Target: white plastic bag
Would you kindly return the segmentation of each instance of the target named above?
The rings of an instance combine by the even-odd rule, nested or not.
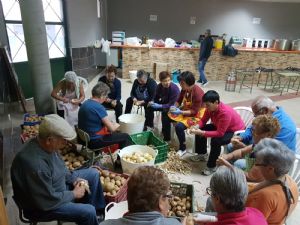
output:
[[[141,39],[140,39],[136,37],[128,37],[130,38],[125,38],[124,44],[126,45],[139,46],[140,46],[141,41],[142,43]]]
[[[170,48],[174,48],[176,44],[175,40],[174,40],[170,38],[166,38],[165,43],[165,47]]]
[[[101,42],[102,48],[102,52],[106,53],[106,54],[110,55],[110,43],[107,39],[106,42],[102,37]]]

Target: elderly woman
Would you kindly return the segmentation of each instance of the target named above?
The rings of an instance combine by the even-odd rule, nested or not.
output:
[[[178,123],[175,125],[175,129],[179,142],[179,149],[177,153],[180,157],[186,153],[186,145],[185,130],[189,127],[197,123],[200,119],[203,113],[203,110],[201,110],[202,102],[202,97],[204,94],[203,90],[197,85],[195,83],[195,78],[194,74],[188,71],[184,71],[177,78],[179,82],[182,89],[180,93],[179,97],[176,103],[175,102],[175,107],[171,107],[170,114],[169,112],[169,117]]]
[[[131,176],[128,182],[127,198],[128,202],[128,211],[122,218],[104,221],[100,225],[124,225],[128,224],[133,225],[152,225],[156,224],[173,225],[178,225],[182,224],[173,218],[166,218],[170,206],[169,203],[169,198],[172,198],[172,195],[170,191],[170,182],[167,175],[161,170],[157,168],[149,166],[146,166],[137,168]]]
[[[260,174],[258,168],[252,167],[255,159],[251,153],[255,144],[256,144],[262,139],[267,137],[269,138],[273,138],[279,133],[280,129],[280,125],[278,120],[271,115],[259,115],[253,120],[252,125],[252,131],[254,146],[250,149],[246,147],[236,150],[228,154],[223,154],[217,161],[218,164],[223,164],[224,160],[231,161],[236,160],[233,165],[241,169],[246,170],[246,175],[247,181],[255,182],[259,182],[263,180],[263,176]]]
[[[121,82],[117,77],[116,79],[117,70],[115,66],[111,65],[106,68],[106,75],[101,77],[100,77],[98,81],[100,81],[106,84],[110,87],[110,94],[109,92],[107,99],[101,104],[107,109],[113,109],[115,112],[116,121],[118,124],[119,120],[119,116],[122,115],[123,107],[122,103],[120,102],[121,98]]]
[[[178,86],[171,81],[171,75],[168,71],[163,71],[159,73],[159,77],[160,83],[157,87],[156,93],[155,95],[154,102],[150,102],[150,107],[151,107],[153,111],[160,111],[163,113],[161,114],[162,132],[164,137],[164,141],[170,142],[171,138],[171,120],[169,119],[168,114],[170,107],[174,105],[177,100],[178,97],[180,92]]]
[[[147,127],[153,127],[154,111],[149,108],[148,107],[148,103],[152,101],[153,101],[155,95],[157,84],[155,80],[151,78],[149,73],[143,70],[139,70],[137,73],[137,78],[134,82],[131,90],[130,97],[127,99],[126,104],[125,113],[131,113],[132,107],[133,105],[142,106],[144,107],[145,111],[145,116],[146,118],[144,126],[144,130],[147,130]]]
[[[229,143],[235,131],[241,130],[245,128],[244,122],[242,120],[239,114],[231,107],[227,105],[220,101],[220,97],[218,93],[214,90],[210,90],[205,93],[202,100],[206,107],[206,110],[198,125],[200,129],[191,129],[189,132],[195,134],[195,148],[198,155],[191,157],[191,160],[197,162],[202,161],[206,161],[207,157],[207,138],[211,137],[210,149],[210,153],[208,158],[207,167],[202,171],[202,175],[209,175],[216,171],[216,161],[220,154],[221,150],[221,146]],[[207,122],[210,120],[211,121],[208,125]]]
[[[75,72],[71,71],[67,71],[64,76],[64,77],[65,78],[58,82],[58,83],[54,88],[51,94],[51,96],[57,100],[58,100],[57,105],[57,114],[64,118],[69,122],[71,126],[77,124],[77,116],[79,108],[80,103],[85,99],[85,96],[82,82],[76,74]]]
[[[245,207],[246,199],[247,201],[248,188],[245,176],[242,171],[235,167],[229,168],[221,165],[213,175],[210,181],[210,186],[207,190],[207,192],[210,196],[208,203],[213,209],[217,214],[218,222],[206,223],[203,224],[216,225],[230,225],[234,224],[255,225],[268,225],[262,213],[258,210],[254,208],[249,207]]]
[[[294,162],[295,158],[293,152],[288,149],[285,144],[275,139],[265,138],[256,145],[254,150],[256,159],[255,167],[258,167],[265,180],[251,188],[247,199],[246,206],[259,209],[264,215],[269,225],[282,225],[285,221],[288,215],[293,211],[297,204],[299,195],[297,184],[295,182],[288,174]]]
[[[98,82],[92,89],[92,95],[91,99],[86,100],[81,106],[78,115],[78,128],[79,128],[88,133],[90,137],[89,148],[95,149],[115,144],[119,144],[121,149],[129,145],[130,145],[129,135],[125,133],[112,133],[118,130],[120,124],[111,122],[108,116],[105,108],[102,104],[105,100],[110,92],[110,88],[106,84],[102,82]]]

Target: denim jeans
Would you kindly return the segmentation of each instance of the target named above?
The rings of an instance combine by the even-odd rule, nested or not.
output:
[[[204,60],[199,61],[198,68],[200,76],[200,81],[201,79],[202,83],[206,83],[207,81],[204,71],[205,66],[207,61],[207,59],[202,59]]]
[[[92,194],[87,194],[79,201],[84,203],[72,202],[66,203],[62,205],[56,209],[48,211],[24,211],[25,217],[29,218],[33,220],[45,221],[58,220],[71,222],[75,222],[79,225],[98,225],[96,211],[105,208],[105,202],[101,185],[99,178],[99,173],[96,169],[88,168],[89,169],[84,169],[73,172],[75,176],[82,178],[88,181],[91,193]]]

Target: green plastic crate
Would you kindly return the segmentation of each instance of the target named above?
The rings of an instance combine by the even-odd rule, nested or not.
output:
[[[153,145],[158,151],[158,155],[156,156],[155,163],[160,163],[166,161],[167,157],[168,157],[169,145],[165,142],[159,138],[154,135],[153,132],[149,131],[146,131],[144,132],[130,135],[131,140],[134,144],[141,145]]]

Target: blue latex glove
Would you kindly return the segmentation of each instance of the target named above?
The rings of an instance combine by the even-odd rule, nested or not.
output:
[[[182,114],[182,111],[178,108],[177,107],[175,111],[171,111],[171,114],[178,115]]]
[[[157,103],[153,103],[152,105],[151,103],[151,107],[155,109],[161,109],[162,107],[162,105]]]

